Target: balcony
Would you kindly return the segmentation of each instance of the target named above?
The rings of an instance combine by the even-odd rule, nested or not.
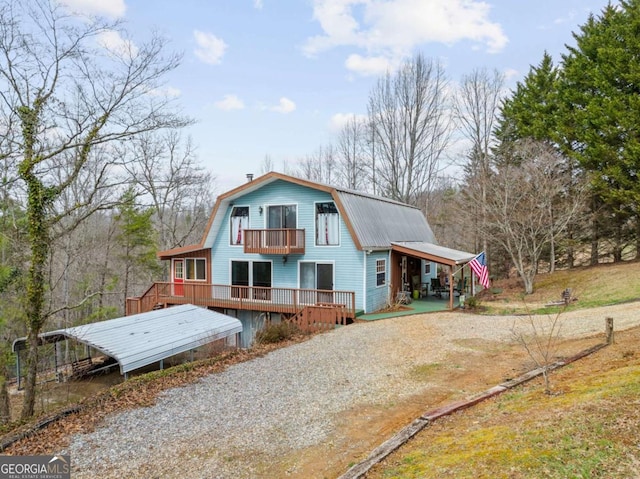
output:
[[[301,254],[305,253],[305,229],[244,229],[244,253],[251,253],[280,255]]]
[[[156,282],[141,297],[127,298],[126,305],[126,314],[130,315],[149,311],[155,308],[187,303],[205,307],[209,307],[295,314],[307,306],[335,307],[344,310],[345,317],[353,319],[355,315],[355,293],[351,291],[325,290],[222,285],[198,283],[182,283]]]

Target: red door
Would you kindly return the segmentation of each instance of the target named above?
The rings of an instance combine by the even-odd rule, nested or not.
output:
[[[183,284],[184,280],[184,260],[180,259],[176,259],[173,263],[173,296],[184,296],[184,288]]]

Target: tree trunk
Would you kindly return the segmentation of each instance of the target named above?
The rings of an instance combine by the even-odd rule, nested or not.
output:
[[[6,376],[0,374],[0,425],[4,425],[9,423],[11,419],[10,410],[10,406],[9,395],[7,389],[7,385]]]
[[[45,212],[49,201],[48,197],[50,193],[44,185],[33,176],[32,171],[33,167],[29,160],[25,159],[20,172],[28,187],[28,205],[27,210],[29,223],[28,230],[28,238],[31,250],[30,257],[30,266],[26,283],[26,315],[28,335],[27,340],[28,347],[27,360],[27,374],[21,419],[26,419],[32,416],[34,411],[36,392],[36,382],[38,363],[38,337],[45,320],[43,311],[45,298],[46,264],[49,253],[49,243]]]
[[[593,267],[593,265],[597,265],[599,261],[598,242],[597,214],[594,199],[592,209],[591,234],[591,254],[590,263]]]

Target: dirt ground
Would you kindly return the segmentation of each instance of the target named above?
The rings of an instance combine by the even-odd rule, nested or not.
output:
[[[425,412],[475,394],[535,368],[527,353],[519,346],[475,339],[465,341],[464,346],[473,348],[474,353],[450,353],[440,367],[423,371],[425,384],[424,391],[404,401],[392,405],[352,409],[340,418],[340,426],[329,440],[333,453],[330,457],[323,448],[311,448],[303,453],[304,457],[296,452],[296,463],[305,465],[289,476],[297,478],[330,478],[340,476],[352,465],[366,458],[372,450]],[[568,355],[581,351],[601,342],[602,337],[568,341],[562,344],[560,349]],[[289,462],[293,458],[283,458],[283,463]]]
[[[628,369],[640,364],[640,355],[637,348],[640,343],[640,326],[615,333],[615,343],[579,360],[564,368],[551,372],[551,396],[561,397],[576,388],[580,389],[582,384],[610,372]],[[463,436],[483,423],[490,417],[490,427],[498,429],[514,427],[512,416],[487,413],[486,408],[491,408],[491,400],[456,414],[442,418],[423,430],[406,444],[376,466],[367,475],[367,479],[383,479],[383,469],[401,464],[404,457],[418,451],[426,449],[445,433],[449,437]],[[640,424],[640,416],[635,408],[628,410],[628,404],[623,406],[628,417],[620,420],[625,421],[625,428],[618,426],[615,432],[625,440],[632,441],[637,448],[637,435]],[[545,395],[542,380],[538,378],[520,387],[534,390],[542,405],[549,396]],[[543,408],[526,410],[527,421],[535,425],[538,417],[542,420],[549,413]],[[592,340],[570,341],[565,347],[584,349],[594,342]],[[474,477],[496,477],[479,474]],[[514,473],[511,477],[522,477]],[[599,474],[592,477],[606,477]]]
[[[467,339],[454,339],[453,344],[462,348],[449,348],[443,358],[428,364],[420,361],[410,373],[413,380],[421,383],[418,393],[405,399],[386,404],[360,405],[349,408],[334,419],[337,425],[325,443],[277,458],[271,458],[264,477],[283,477],[283,473],[292,478],[330,478],[340,476],[352,465],[364,459],[372,450],[425,412],[485,390],[534,368],[534,364],[521,346],[512,342],[481,339],[472,335]],[[149,404],[162,388],[180,386],[180,380],[174,380],[161,388],[151,387],[147,393],[144,388],[136,388],[133,399],[130,394],[122,394],[117,401],[98,401],[98,405],[109,404],[109,411],[96,412],[90,409],[68,418],[38,434],[20,442],[5,452],[11,454],[43,454],[45,444],[63,445],[72,434],[93,428],[92,420],[122,409]],[[405,342],[419,349],[430,346],[429,334],[420,325],[428,321],[419,317],[409,317],[393,324]],[[577,353],[603,341],[603,336],[601,332],[596,337],[567,341],[557,349],[566,357]],[[399,350],[396,354],[408,354],[408,350]],[[232,364],[235,360],[230,358],[226,365]],[[241,355],[238,360],[251,359]]]

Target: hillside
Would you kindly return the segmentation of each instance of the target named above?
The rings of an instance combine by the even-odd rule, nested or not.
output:
[[[493,313],[510,314],[516,312],[522,312],[527,309],[537,312],[543,312],[546,304],[560,299],[562,292],[570,287],[572,296],[575,300],[568,309],[577,309],[623,303],[640,299],[640,260],[621,263],[613,263],[570,269],[558,270],[552,274],[544,273],[537,275],[534,284],[534,292],[530,295],[523,295],[524,288],[518,278],[495,280],[490,290],[480,295],[481,301],[488,310]]]
[[[366,385],[377,385],[387,394],[394,394],[382,403],[369,402],[369,397],[345,404],[342,412],[324,418],[319,410],[315,415],[325,427],[335,418],[341,419],[326,439],[306,449],[288,449],[285,456],[255,458],[246,452],[232,456],[243,463],[224,462],[237,473],[239,467],[261,460],[268,473],[262,477],[336,477],[374,448],[425,411],[485,389],[532,368],[524,349],[508,339],[516,316],[480,316],[466,312],[451,312],[395,318],[343,328],[275,353],[301,354],[315,344],[312,362],[299,360],[298,355],[278,364],[296,364],[301,377],[292,381],[306,393],[313,390],[313,385],[300,386],[309,375],[304,366],[327,374],[327,366],[338,364],[332,359],[353,353],[354,357],[335,370],[353,375],[356,365],[369,364],[381,374],[375,381],[365,380]],[[614,435],[615,427],[622,426],[632,435],[640,437],[635,409],[628,404],[636,402],[639,371],[637,345],[640,329],[617,334],[617,344],[552,375],[552,395],[546,396],[537,382],[504,395],[500,404],[497,399],[466,412],[479,414],[460,424],[450,422],[465,415],[458,414],[433,425],[423,432],[436,434],[423,443],[417,438],[396,454],[373,477],[429,477],[424,470],[441,471],[433,477],[463,477],[477,471],[487,471],[483,477],[547,477],[534,467],[560,468],[553,460],[556,444],[566,444],[567,453],[607,471],[607,476],[587,475],[583,477],[623,477],[635,457],[632,447]],[[237,362],[261,363],[260,357],[271,358],[272,347],[230,354],[208,362],[201,362],[140,376],[84,401],[83,410],[10,447],[5,454],[44,454],[66,446],[72,434],[106,427],[104,417],[142,406],[150,412],[135,433],[141,434],[144,425],[155,439],[162,427],[154,422],[158,416],[147,408],[164,401],[156,397],[169,388],[185,386],[213,373],[218,374]],[[628,304],[580,310],[583,300],[578,298],[565,318],[581,329],[592,315],[595,328],[562,344],[562,355],[574,354],[602,340],[602,319],[611,313],[616,319],[616,325],[637,326],[637,305],[626,300]],[[638,283],[637,262],[603,267],[606,275],[594,268],[580,282],[563,271],[576,286],[616,273],[630,284]],[[501,294],[494,294],[491,303],[504,308],[523,302],[516,287],[504,281]],[[334,388],[322,388],[312,396],[326,398],[330,394],[353,390],[359,377],[349,377]],[[595,413],[605,410],[610,403],[623,425]],[[559,285],[552,276],[547,296],[554,299]],[[145,468],[157,467],[158,456],[152,451],[148,462],[143,462]],[[599,452],[599,431],[606,435],[608,449]],[[533,432],[527,429],[529,419],[539,417],[540,422]],[[619,476],[611,465],[617,454],[621,456]],[[554,477],[580,476],[567,468]],[[128,444],[117,434],[110,436],[115,444]],[[445,444],[440,450],[432,449],[422,454],[427,445]],[[544,453],[548,459],[541,467],[536,460]],[[485,452],[498,460],[484,464]],[[520,460],[534,472],[518,470]],[[239,406],[236,390],[232,391],[234,409]],[[251,381],[258,381],[262,375],[248,372]],[[457,467],[467,462],[474,466],[467,470]],[[280,405],[284,398],[274,397],[271,403]],[[595,423],[579,422],[594,415]],[[294,419],[297,408],[289,408],[289,415]],[[433,465],[427,461],[435,458],[444,462]],[[277,395],[280,387],[270,389],[270,394]],[[252,441],[245,441],[241,445],[250,449]],[[453,438],[446,439],[447,430],[453,431]],[[187,461],[190,448],[180,457]],[[481,409],[497,403],[495,410]],[[541,302],[547,300],[540,286]],[[460,437],[460,451],[453,454]],[[511,454],[512,443],[520,452]],[[548,426],[555,421],[562,429]],[[599,302],[596,287],[593,301]],[[360,354],[370,361],[359,362]],[[417,393],[406,395],[408,387]],[[339,343],[343,349],[331,351]],[[144,451],[136,451],[139,461]],[[550,447],[536,449],[541,443]],[[456,462],[445,463],[449,456]],[[215,406],[207,402],[207,411]],[[467,433],[482,429],[477,435]],[[222,447],[221,437],[215,447]],[[356,349],[343,346],[357,344]],[[575,406],[578,415],[571,415]],[[415,450],[405,449],[418,444]],[[184,442],[193,448],[191,440]]]

